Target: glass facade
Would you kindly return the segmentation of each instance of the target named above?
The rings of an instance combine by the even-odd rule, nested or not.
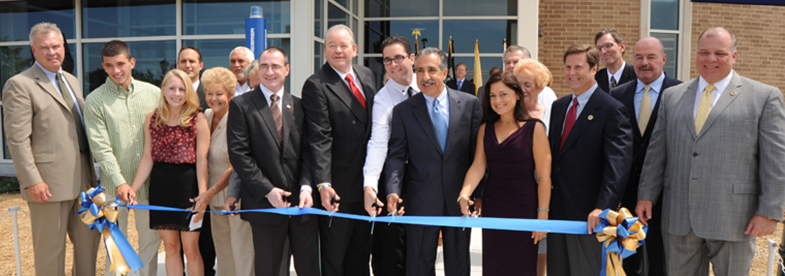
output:
[[[76,37],[76,31],[74,1],[57,1],[36,0],[32,1],[0,1],[0,42],[13,41],[27,41],[30,29],[36,23],[45,21],[57,24],[63,33],[66,39],[70,39]]]
[[[291,28],[291,20],[290,1],[231,1],[209,0],[183,0],[183,35],[190,35],[238,34],[245,34],[245,19],[249,17],[250,13],[250,7],[254,6],[258,6],[262,7],[264,17],[267,21],[267,25],[268,33],[289,33]]]
[[[167,41],[153,41],[127,42],[131,51],[131,56],[137,61],[131,75],[136,79],[147,82],[160,87],[164,74],[176,66],[176,57],[177,51],[174,40]],[[102,66],[103,60],[101,54],[101,49],[105,43],[85,43],[83,46],[83,87],[86,94],[87,94],[106,82],[107,75]]]
[[[126,0],[120,1],[88,0],[83,2],[82,11],[82,32],[84,38],[128,37],[176,35],[176,9],[175,0]]]
[[[663,44],[665,53],[667,56],[667,60],[663,69],[666,74],[672,77],[677,78],[679,59],[678,55],[679,51],[679,37],[681,33],[680,28],[680,5],[682,0],[651,0],[650,5],[650,35],[659,38]]]

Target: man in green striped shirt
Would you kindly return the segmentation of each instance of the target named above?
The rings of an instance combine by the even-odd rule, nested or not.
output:
[[[144,124],[145,116],[157,107],[161,91],[157,86],[133,79],[132,70],[135,65],[135,59],[131,57],[130,49],[126,43],[118,40],[112,40],[103,46],[101,52],[104,69],[108,75],[106,82],[94,90],[86,97],[84,114],[89,144],[95,159],[100,165],[101,184],[105,187],[108,198],[111,202],[117,194],[121,201],[129,202],[129,195],[133,193],[131,186],[144,151]],[[149,210],[134,210],[139,248],[138,252],[144,267],[139,269],[139,276],[156,275],[157,269],[157,251],[161,243],[160,235],[154,230],[149,229]],[[121,208],[118,223],[122,232],[127,235],[128,217],[127,209]],[[144,185],[137,193],[138,204],[148,204],[148,190],[149,184],[147,180]],[[107,262],[106,275],[110,276],[109,269],[109,262]]]

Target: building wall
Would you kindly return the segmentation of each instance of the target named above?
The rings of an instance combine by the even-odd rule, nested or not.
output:
[[[736,34],[738,41],[737,51],[738,55],[733,69],[742,75],[777,87],[785,91],[785,50],[785,33],[782,32],[785,28],[785,6],[744,5],[732,4],[693,3],[692,21],[692,50],[697,45],[698,38],[701,32],[711,27],[720,26],[730,29]],[[692,66],[690,77],[694,78],[698,76],[697,70]],[[696,52],[691,50],[692,61],[695,61]]]
[[[554,82],[551,86],[559,97],[571,93],[564,76],[563,55],[567,48],[574,43],[586,43],[594,45],[594,34],[605,28],[613,28],[620,32],[627,46],[624,57],[627,62],[632,62],[632,46],[640,36],[640,1],[618,0],[599,1],[577,0],[540,0],[540,27],[542,31],[542,35],[539,40],[539,60],[545,64],[551,71],[554,77]]]

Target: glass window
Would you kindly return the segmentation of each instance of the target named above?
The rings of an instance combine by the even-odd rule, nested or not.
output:
[[[517,8],[518,0],[484,0],[480,1],[474,0],[449,0],[449,5],[447,2],[443,6],[444,10],[442,15],[446,16],[489,16],[494,15],[498,16],[517,15]]]
[[[664,51],[667,56],[666,64],[663,69],[666,74],[671,77],[676,78],[678,77],[677,72],[678,50],[678,34],[651,33],[652,36],[659,38],[662,43],[664,47]]]
[[[678,30],[679,18],[679,0],[651,0],[651,29],[668,30]]]
[[[35,62],[29,46],[25,45],[23,46],[14,46],[0,47],[0,96],[2,92],[2,88],[5,86],[5,82],[13,76],[29,68]],[[3,137],[4,159],[11,159],[11,157],[7,147],[5,133],[3,131]]]
[[[445,20],[443,23],[443,47],[447,50],[449,37],[452,36],[454,43],[453,45],[454,53],[474,53],[475,43],[475,39],[479,39],[479,45],[480,53],[502,53],[504,50],[504,39],[507,38],[507,45],[514,45],[518,42],[512,39],[515,28],[517,24],[515,20]]]
[[[229,60],[230,51],[236,47],[245,45],[245,40],[235,39],[229,40],[183,40],[182,45],[185,46],[193,46],[200,50],[202,56],[202,60],[204,64],[203,70],[209,69],[217,66],[228,68],[230,67]],[[290,56],[290,46],[289,39],[284,39],[280,38],[272,39],[267,39],[267,46],[274,46],[282,48]],[[290,91],[289,88],[290,81],[288,76],[285,82],[285,91]],[[176,66],[176,62],[172,65]]]
[[[347,0],[334,0],[334,1],[342,6],[348,10],[349,10],[350,6],[349,8],[349,1]]]
[[[365,0],[365,17],[390,17],[413,16],[439,16],[439,0]]]
[[[325,62],[323,58],[323,50],[324,45],[321,43],[316,41],[314,43],[314,72],[315,72],[319,71]]]
[[[289,33],[291,28],[290,24],[291,20],[290,1],[286,0],[262,1],[234,0],[228,2],[212,0],[183,0],[183,35],[233,34],[245,34],[245,19],[249,17],[251,6],[258,6],[262,7],[264,17],[267,21],[267,27],[268,33]]]
[[[392,35],[401,35],[405,37],[410,41],[412,52],[415,52],[414,36],[411,34],[415,30],[419,30],[418,44],[422,50],[423,44],[422,39],[427,39],[426,46],[438,47],[439,43],[438,36],[438,21],[435,20],[431,21],[365,21],[365,53],[382,53],[380,46],[383,40]],[[447,45],[445,44],[445,50]]]
[[[132,57],[136,60],[135,68],[133,69],[132,74],[135,79],[147,82],[157,86],[160,86],[166,72],[171,69],[176,67],[176,48],[175,41],[171,40],[169,41],[155,41],[133,42],[126,42],[130,48]],[[101,49],[105,43],[86,43],[83,46],[84,76],[83,90],[88,93],[106,82],[107,75],[102,66]]]
[[[29,34],[30,28],[37,23],[42,22],[50,22],[56,24],[65,35],[66,39],[75,37],[75,18],[74,1],[53,1],[33,0],[31,1],[0,1],[0,42],[5,41],[27,41]]]
[[[369,68],[374,74],[374,78],[377,89],[381,89],[384,86],[383,81],[384,74],[387,72],[384,66],[382,57],[365,57],[364,62],[365,66]]]
[[[176,11],[175,0],[153,0],[115,1],[87,0],[83,2],[83,36],[87,38],[120,37],[159,36],[176,34]]]
[[[333,4],[332,3],[328,5],[328,28],[334,25],[343,24],[347,26],[349,26],[349,20],[350,16],[342,10],[337,7]]]
[[[502,57],[481,57],[480,59],[482,70],[482,78],[484,83],[488,80],[489,76],[490,69],[494,67],[499,67],[501,70],[503,67]],[[474,80],[474,70],[475,59],[472,55],[472,57],[455,57],[454,60],[456,66],[460,63],[464,63],[467,67],[467,74],[465,78],[467,80]],[[453,72],[452,68],[449,72]]]
[[[323,21],[324,15],[323,4],[323,0],[314,0],[314,36],[318,37],[323,38],[322,31],[323,33]]]

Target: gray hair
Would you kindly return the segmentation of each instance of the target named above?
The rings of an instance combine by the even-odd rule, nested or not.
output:
[[[326,38],[330,33],[334,31],[345,30],[350,35],[351,39],[352,45],[356,45],[356,43],[354,39],[354,34],[352,30],[347,26],[343,24],[338,24],[333,26],[328,29],[326,34],[325,35],[325,44],[327,43]]]
[[[718,30],[725,31],[731,36],[732,42],[732,52],[736,52],[737,50],[737,45],[738,41],[736,35],[731,31],[723,27],[711,27],[701,33],[698,39],[698,45],[696,45],[696,52],[699,51],[699,47],[700,41],[704,36],[709,37],[711,37],[716,35],[716,34],[712,32]]]
[[[255,60],[254,53],[248,48],[243,46],[239,46],[235,48],[230,52],[230,58],[231,60],[231,55],[236,51],[240,50],[244,50],[245,52],[246,59],[248,59],[248,61],[252,61]]]
[[[436,54],[439,58],[440,59],[439,64],[441,70],[447,70],[448,66],[447,62],[448,58],[446,54],[440,49],[433,47],[427,47],[420,51],[418,57],[432,54]]]
[[[61,41],[64,41],[61,30],[57,26],[56,24],[48,22],[42,22],[33,26],[30,31],[29,36],[30,45],[33,45],[35,36],[40,34],[44,34],[55,33],[61,38]]]
[[[246,80],[246,82],[250,82],[250,77],[258,74],[259,73],[258,60],[253,60],[250,64],[243,69]]]
[[[516,45],[509,45],[505,51],[504,50],[503,56],[506,56],[509,52],[516,51],[520,51],[524,53],[526,58],[531,58],[531,54],[529,50],[522,46]]]

